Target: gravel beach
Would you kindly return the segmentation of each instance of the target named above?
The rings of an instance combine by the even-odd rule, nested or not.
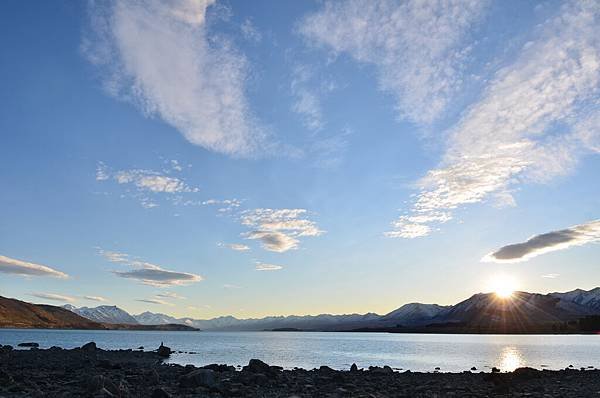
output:
[[[521,368],[509,373],[472,371],[460,373],[434,373],[398,372],[386,366],[367,369],[334,370],[324,366],[318,369],[308,370],[301,369],[287,370],[254,359],[240,370],[232,366],[214,364],[202,368],[167,364],[163,361],[171,352],[167,346],[154,351],[133,350],[108,351],[97,348],[93,342],[82,347],[68,350],[57,347],[46,349],[31,348],[18,350],[8,346],[0,346],[0,397],[271,397],[542,397],[583,397],[600,396],[600,371],[593,369],[569,369],[555,371]]]

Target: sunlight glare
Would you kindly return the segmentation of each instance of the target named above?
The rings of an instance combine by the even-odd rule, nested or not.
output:
[[[489,290],[493,291],[498,297],[503,299],[510,298],[517,287],[517,281],[512,277],[504,275],[496,275],[490,280],[489,285]]]

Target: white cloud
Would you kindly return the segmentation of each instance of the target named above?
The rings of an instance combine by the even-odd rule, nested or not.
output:
[[[206,205],[219,206],[217,211],[221,213],[227,213],[231,212],[235,210],[241,206],[242,200],[234,198],[232,199],[226,199],[222,200],[214,199],[210,199],[202,202],[202,205]]]
[[[68,275],[64,273],[47,266],[28,262],[0,255],[0,273],[11,274],[23,276],[38,276],[51,277],[65,279],[69,277]]]
[[[325,232],[318,228],[315,222],[305,218],[307,211],[304,209],[267,209],[261,208],[242,212],[241,220],[242,224],[253,229],[253,230],[243,234],[244,238],[260,240],[263,246],[266,250],[277,252],[284,252],[298,247],[299,241],[298,237],[313,236],[319,236]]]
[[[545,274],[541,276],[542,278],[553,279],[557,278],[561,275],[557,273],[551,273],[549,274]]]
[[[130,271],[111,271],[116,275],[123,278],[136,280],[144,284],[159,287],[165,287],[183,285],[202,281],[203,277],[195,274],[183,272],[173,271],[165,269],[160,266],[136,259],[132,259],[128,254],[108,251],[99,248],[99,253],[111,262],[118,263],[132,267]],[[173,293],[164,293],[168,295]]]
[[[113,176],[114,180],[120,184],[134,184],[139,190],[157,193],[161,192],[166,193],[197,192],[200,189],[190,187],[184,182],[176,177],[161,175],[160,173],[149,170],[125,170],[116,172]]]
[[[250,18],[246,18],[240,27],[243,37],[247,40],[255,43],[259,43],[262,39],[262,35],[253,22]]]
[[[248,71],[247,59],[235,49],[230,40],[222,36],[210,34],[205,20],[208,9],[215,0],[145,0],[133,2],[112,1],[108,2],[90,2],[91,30],[82,42],[82,48],[89,61],[103,71],[105,89],[112,95],[135,104],[145,115],[156,115],[180,131],[189,142],[218,152],[237,155],[249,155],[261,147],[264,137],[263,131],[251,113],[245,93],[245,87]]]
[[[420,182],[421,190],[414,204],[411,216],[402,216],[396,222],[390,236],[410,237],[427,235],[431,229],[428,224],[445,222],[452,218],[452,211],[464,205],[481,202],[489,198],[507,204],[515,203],[511,193],[513,185],[525,181],[544,182],[556,176],[567,174],[583,154],[594,151],[598,129],[592,121],[600,119],[600,111],[592,112],[585,106],[598,95],[600,76],[600,39],[597,28],[600,6],[597,2],[572,2],[563,6],[557,16],[537,29],[537,38],[524,47],[515,62],[498,71],[478,102],[471,106],[450,133],[448,147],[440,167],[430,171]],[[424,217],[423,221],[413,222],[410,217]]]
[[[185,299],[185,297],[183,297],[174,292],[161,292],[163,293],[156,294],[156,297],[160,299],[163,298],[182,299]]]
[[[600,242],[600,220],[594,220],[587,223],[577,225],[561,230],[554,231],[534,236],[522,243],[511,244],[503,247],[485,256],[481,261],[496,262],[520,262],[529,260],[529,259],[552,251],[563,250],[574,247],[596,242]]]
[[[275,271],[283,269],[283,267],[279,265],[263,263],[257,263],[255,270],[260,271]]]
[[[102,302],[106,302],[109,301],[105,298],[100,296],[83,296],[84,299],[92,301]]]
[[[304,18],[299,27],[301,33],[311,42],[332,50],[335,54],[346,53],[358,61],[376,66],[380,88],[394,95],[400,115],[419,123],[430,123],[444,111],[452,97],[461,87],[463,79],[462,68],[470,47],[464,43],[468,32],[480,19],[489,1],[471,0],[452,0],[441,2],[430,2],[410,1],[404,2],[381,0],[364,1],[352,0],[343,2],[327,1],[319,11]]]
[[[223,288],[228,289],[239,289],[240,287],[240,286],[233,284],[225,284],[224,283]]]
[[[159,299],[138,299],[135,301],[142,302],[151,304],[162,305],[173,306],[173,304]]]
[[[65,295],[56,294],[50,293],[32,293],[31,295],[35,297],[47,300],[62,302],[67,302],[71,303],[76,301],[75,298]]]
[[[249,251],[250,249],[250,247],[246,245],[242,244],[232,243],[227,244],[225,243],[219,243],[218,246],[223,247],[225,247],[235,251]]]

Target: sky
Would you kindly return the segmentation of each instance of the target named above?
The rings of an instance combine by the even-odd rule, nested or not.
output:
[[[0,187],[0,295],[36,302],[82,306],[115,305],[135,314],[147,311],[199,318],[232,315],[241,318],[296,314],[389,312],[407,302],[453,304],[487,288],[500,278],[511,278],[519,290],[542,293],[600,286],[600,4],[595,1],[275,1],[167,0],[22,2],[9,0],[0,5]]]

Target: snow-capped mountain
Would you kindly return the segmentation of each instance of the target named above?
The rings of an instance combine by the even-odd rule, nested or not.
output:
[[[600,287],[598,287],[588,291],[580,289],[562,293],[556,292],[549,295],[559,298],[563,300],[578,304],[587,308],[600,311]]]
[[[123,324],[138,324],[135,318],[125,311],[116,306],[100,306],[91,308],[89,307],[82,307],[78,308],[72,305],[68,304],[63,306],[63,308],[67,309],[87,319],[102,323]]]

